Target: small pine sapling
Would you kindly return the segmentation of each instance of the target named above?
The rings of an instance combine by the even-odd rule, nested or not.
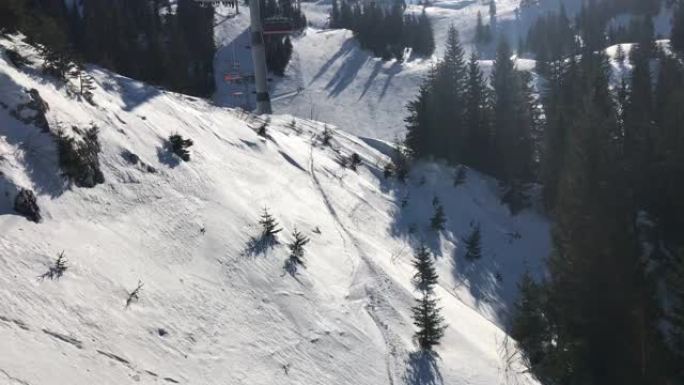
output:
[[[127,308],[134,302],[140,301],[139,300],[139,296],[143,285],[142,281],[139,280],[137,287],[131,292],[129,293],[126,301],[125,308]]]
[[[53,265],[49,267],[48,271],[39,277],[42,279],[49,278],[47,279],[53,280],[61,278],[64,273],[68,268],[67,265],[67,261],[64,256],[64,250],[58,256]]]
[[[454,186],[456,187],[465,183],[467,175],[467,172],[465,167],[461,166],[458,170],[454,179]]]
[[[357,167],[361,164],[361,159],[358,153],[354,153],[350,156],[349,161],[349,168],[354,171],[357,171]]]
[[[333,136],[332,132],[326,124],[323,131],[321,134],[321,144],[325,146],[330,146]]]
[[[294,274],[297,270],[298,266],[305,267],[304,258],[304,246],[310,242],[310,239],[304,235],[295,228],[292,234],[293,241],[287,245],[290,251],[290,255],[286,265],[287,270]]]
[[[443,206],[442,206],[437,197],[433,201],[434,213],[431,219],[431,228],[436,231],[440,231],[444,230],[444,226],[446,222],[446,219]]]
[[[466,247],[465,259],[469,261],[473,261],[481,259],[482,255],[481,248],[481,229],[479,223],[473,227],[471,232],[465,240],[464,242]]]
[[[262,137],[266,137],[268,136],[267,134],[269,122],[268,120],[261,124],[257,130],[257,135],[258,135]]]
[[[171,151],[178,156],[184,161],[190,161],[190,152],[186,149],[190,147],[195,143],[190,139],[184,139],[180,134],[175,134],[170,136],[168,140],[170,145]]]
[[[278,224],[275,218],[269,213],[267,208],[264,208],[259,223],[262,226],[261,241],[269,245],[278,244],[277,235],[283,228],[278,228]]]

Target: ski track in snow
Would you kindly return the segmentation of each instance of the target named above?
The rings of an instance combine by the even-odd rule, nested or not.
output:
[[[345,235],[350,240],[358,255],[361,258],[369,272],[366,276],[374,281],[370,284],[363,282],[359,282],[359,271],[358,266],[354,266],[353,275],[352,286],[360,285],[364,285],[365,290],[369,301],[364,307],[366,311],[375,324],[382,337],[385,342],[386,350],[386,366],[388,381],[390,385],[395,385],[395,379],[396,357],[400,348],[396,343],[399,339],[395,337],[389,329],[388,324],[384,323],[380,317],[379,310],[383,307],[390,307],[384,297],[387,293],[390,280],[387,276],[381,275],[366,255],[359,245],[359,242],[354,235],[343,223],[322,186],[316,174],[315,169],[313,151],[313,141],[312,144],[310,158],[310,172],[314,183],[331,216],[335,221],[338,229],[345,233],[340,233],[344,243],[348,244],[344,239]]]

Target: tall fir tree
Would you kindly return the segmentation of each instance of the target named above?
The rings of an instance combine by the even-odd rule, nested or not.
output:
[[[438,277],[431,254],[425,245],[421,245],[414,251],[414,257],[412,264],[416,271],[413,277],[414,284],[419,291],[424,292],[432,293],[435,285],[438,283]]]
[[[464,163],[483,171],[489,171],[491,166],[487,154],[491,153],[490,146],[490,118],[491,114],[488,96],[488,88],[482,72],[480,68],[477,55],[473,53],[470,58],[467,68],[467,78],[465,88],[464,100],[465,104],[465,115],[464,119],[467,131],[465,137],[465,142],[463,158]]]
[[[673,14],[671,37],[671,47],[682,56],[684,56],[684,2],[680,0],[675,6]]]

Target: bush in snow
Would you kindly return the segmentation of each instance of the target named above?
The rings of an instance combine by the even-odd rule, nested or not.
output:
[[[69,75],[74,69],[75,65],[66,54],[53,50],[43,49],[44,61],[42,70],[45,74],[50,75],[65,83],[68,81]]]
[[[268,138],[268,128],[270,124],[270,120],[268,117],[259,127],[257,130],[257,135],[262,136],[260,137]]]
[[[175,134],[168,137],[169,146],[172,152],[182,159],[184,161],[190,161],[190,152],[186,149],[190,147],[195,143],[190,139],[184,139],[180,134]]]
[[[399,181],[403,183],[405,182],[408,175],[409,169],[409,164],[407,155],[401,150],[397,150],[394,155],[390,163],[386,164],[383,170],[383,174],[386,179],[392,176],[396,176]]]
[[[93,92],[96,88],[94,78],[85,71],[81,65],[74,65],[70,70],[68,74],[72,81],[69,83],[68,92],[71,96],[86,100],[90,104],[94,106],[95,104],[93,98]]]
[[[47,272],[40,276],[41,280],[47,278],[52,280],[61,278],[64,272],[68,269],[67,265],[67,261],[64,257],[64,250],[58,256],[53,265],[50,266]]]
[[[323,132],[321,133],[320,138],[321,144],[325,146],[329,146],[333,137],[332,131],[331,131],[327,125],[325,125],[324,128]]]
[[[36,197],[33,191],[26,189],[21,189],[15,199],[14,204],[14,210],[21,215],[25,217],[29,220],[37,223],[41,221],[40,209],[37,203]]]
[[[298,266],[305,267],[304,260],[304,246],[309,243],[310,239],[302,234],[295,228],[292,234],[293,241],[287,245],[290,250],[290,255],[285,265],[286,270],[292,275],[296,273]]]
[[[360,166],[361,162],[361,159],[358,153],[354,153],[350,156],[349,161],[349,168],[353,170],[354,171],[356,171],[359,164]]]
[[[126,301],[125,308],[129,307],[131,303],[136,302],[139,300],[139,295],[143,285],[142,281],[139,281],[137,286],[133,291],[129,293]]]
[[[73,131],[81,134],[82,138],[79,142],[74,137],[68,136],[61,130],[57,133],[55,139],[57,146],[60,167],[64,176],[66,177],[78,187],[92,188],[98,184],[104,183],[104,176],[100,168],[99,157],[99,153],[101,149],[98,138],[98,129],[95,125],[82,132],[76,127],[72,127]]]

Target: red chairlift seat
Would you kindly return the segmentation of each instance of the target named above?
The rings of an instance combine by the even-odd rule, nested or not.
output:
[[[240,74],[234,73],[228,73],[224,75],[224,81],[230,82],[234,82],[238,81],[242,79],[242,77]]]
[[[279,35],[290,34],[294,32],[292,20],[286,17],[282,16],[274,16],[265,19],[263,25],[263,35]]]

